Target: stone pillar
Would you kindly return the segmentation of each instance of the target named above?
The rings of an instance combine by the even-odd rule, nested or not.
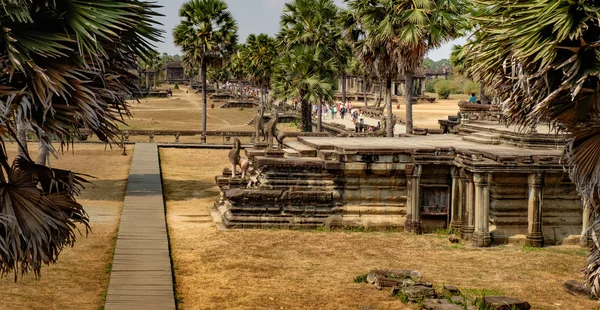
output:
[[[465,187],[464,203],[465,209],[465,217],[463,217],[463,221],[461,229],[461,235],[463,239],[468,240],[472,239],[473,234],[475,227],[474,228],[475,223],[474,221],[475,195],[473,181],[471,174],[463,170],[461,173],[461,177],[463,178],[463,183]]]
[[[461,203],[461,187],[461,181],[459,173],[460,169],[456,167],[452,167],[451,170],[452,180],[451,199],[450,222],[450,226],[453,230],[457,232],[461,230],[462,224],[462,209],[460,205]]]
[[[391,85],[392,89],[392,95],[397,95],[396,90],[396,86],[394,81],[392,81],[392,87]]]
[[[582,229],[580,241],[580,245],[583,247],[589,247],[590,243],[590,234],[589,230],[591,221],[592,212],[591,205],[590,207],[585,199],[584,201],[583,217],[582,222]]]
[[[475,230],[473,234],[473,246],[482,247],[490,246],[491,242],[489,231],[489,175],[482,173],[475,173],[473,177],[475,188]]]
[[[528,206],[528,232],[526,236],[526,243],[528,246],[539,247],[543,247],[544,238],[542,232],[542,211],[543,189],[544,174],[540,172],[528,174],[529,193]]]
[[[421,234],[420,205],[420,180],[422,169],[422,165],[406,165],[407,185],[407,217],[405,225],[405,230],[417,234]]]

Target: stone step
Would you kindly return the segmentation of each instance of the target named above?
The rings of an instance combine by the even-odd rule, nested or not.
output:
[[[288,157],[301,157],[301,153],[299,151],[289,148],[284,148],[283,151],[285,152],[285,156]]]
[[[317,151],[316,149],[301,142],[295,141],[284,141],[284,145],[299,152],[300,152],[301,156],[304,157],[316,157],[317,155]]]
[[[496,140],[501,140],[501,137],[495,134],[480,132],[473,132],[471,135],[471,136],[483,139]]]
[[[479,144],[492,145],[500,145],[501,143],[502,142],[498,140],[494,140],[486,138],[479,138],[475,136],[470,135],[468,136],[463,136],[461,140]]]

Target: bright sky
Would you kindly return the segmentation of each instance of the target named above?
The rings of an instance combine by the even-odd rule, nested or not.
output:
[[[245,42],[246,38],[249,34],[267,33],[273,35],[277,33],[279,29],[279,23],[283,8],[284,3],[292,0],[226,0],[230,10],[238,23],[239,31],[239,42]],[[158,44],[158,49],[160,53],[165,52],[169,54],[180,54],[179,50],[173,43],[172,30],[179,22],[178,12],[180,7],[187,0],[154,0],[164,7],[160,11],[164,16],[159,20],[163,25],[165,32],[164,42]],[[445,58],[449,58],[452,45],[465,43],[463,38],[454,42],[449,43],[439,49],[430,52],[428,57],[436,61]],[[337,5],[344,6],[343,0],[333,0]]]

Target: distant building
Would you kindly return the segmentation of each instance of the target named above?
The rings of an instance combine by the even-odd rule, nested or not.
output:
[[[429,69],[425,70],[424,74],[427,80],[442,79],[448,79],[452,76],[453,71],[451,67],[444,67],[440,69]]]
[[[186,73],[183,65],[181,61],[175,61],[171,62],[168,62],[163,65],[163,69],[165,73],[165,78],[164,82],[167,84],[173,84],[177,83],[182,84],[189,82],[190,77]]]

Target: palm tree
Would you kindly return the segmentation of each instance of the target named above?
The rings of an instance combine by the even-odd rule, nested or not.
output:
[[[462,35],[464,30],[468,25],[464,14],[468,12],[469,2],[464,0],[403,0],[399,1],[381,0],[346,0],[354,16],[354,30],[363,37],[368,52],[373,53],[375,58],[374,63],[379,76],[385,81],[386,89],[386,107],[388,111],[388,136],[392,135],[391,85],[393,79],[401,75],[405,77],[406,99],[406,127],[408,133],[412,132],[413,124],[412,118],[413,84],[413,78],[417,69],[428,51],[439,47],[446,42]],[[361,53],[366,52],[362,48]]]
[[[331,60],[323,60],[320,50],[312,46],[304,45],[294,47],[280,58],[275,69],[272,86],[275,97],[284,100],[290,98],[299,98],[301,106],[302,120],[302,131],[307,132],[312,131],[311,104],[317,103],[325,101],[332,102],[334,95],[332,75],[329,73],[335,70],[335,61]]]
[[[245,45],[241,44],[236,47],[236,51],[232,55],[228,64],[228,69],[231,74],[233,78],[238,80],[239,88],[239,92],[240,98],[243,93],[242,88],[242,84],[243,80],[247,78],[248,74],[248,68],[247,61],[245,57]]]
[[[226,83],[229,79],[229,72],[226,67],[216,67],[218,68],[209,67],[208,70],[207,75],[207,79],[212,82],[216,84],[216,89],[218,92],[219,88],[219,84],[221,83],[222,84]]]
[[[599,195],[600,175],[599,165],[600,159],[600,111],[598,104],[600,88],[600,45],[597,40],[600,29],[599,3],[591,1],[521,1],[518,6],[507,6],[503,1],[483,0],[477,2],[478,13],[473,18],[480,28],[474,40],[466,46],[467,52],[466,63],[468,72],[485,83],[491,89],[497,89],[505,104],[506,113],[510,122],[523,126],[531,126],[539,122],[547,121],[554,127],[564,129],[568,134],[569,143],[565,149],[566,162],[569,167],[570,176],[582,198],[585,208],[591,208],[594,220],[590,230],[594,241],[591,245],[586,272],[587,283],[593,290],[594,295],[598,296],[600,292],[600,246],[597,235],[600,225]]]
[[[155,27],[155,5],[144,1],[129,0],[123,1],[112,0],[89,2],[62,0],[3,0],[0,18],[4,31],[0,56],[5,72],[0,77],[1,88],[0,95],[3,111],[0,129],[4,136],[16,137],[15,131],[19,125],[32,132],[41,142],[43,148],[53,151],[51,138],[67,143],[83,128],[88,128],[104,142],[117,142],[121,117],[129,115],[126,98],[137,96],[138,91],[135,72],[139,58],[146,59],[151,56],[152,48],[148,42],[157,41],[161,34]],[[42,264],[55,263],[62,248],[74,245],[76,224],[81,223],[88,229],[88,216],[75,198],[80,192],[85,179],[69,171],[54,169],[37,164],[31,159],[23,140],[18,140],[20,154],[11,165],[2,139],[0,138],[0,239],[0,274],[32,272],[38,277]]]
[[[336,71],[326,72],[327,66],[321,67],[322,74],[329,74],[333,76],[339,75],[342,79],[342,101],[345,102],[346,90],[345,82],[346,76],[345,71],[349,57],[351,53],[350,48],[342,36],[342,29],[338,21],[339,8],[330,0],[297,0],[285,4],[284,13],[281,18],[281,29],[278,35],[278,39],[282,48],[289,52],[299,46],[310,46],[319,51],[323,61],[334,60],[335,66],[328,66]],[[317,130],[321,132],[321,114],[322,110],[320,106],[318,110]],[[304,117],[311,117],[311,113],[303,111]],[[326,100],[320,100],[315,103],[321,106]],[[312,122],[312,120],[307,119],[302,121],[307,124]],[[334,101],[332,97],[328,102]],[[311,109],[310,105],[305,108]]]
[[[184,53],[183,60],[184,64],[189,68],[199,68],[202,86],[202,132],[206,133],[206,114],[207,104],[206,91],[207,69],[209,65],[216,67],[221,66],[234,50],[237,42],[237,33],[238,27],[225,2],[221,0],[191,0],[183,4],[179,12],[181,19],[180,23],[174,30],[174,43],[181,48]]]
[[[248,36],[245,46],[245,57],[249,75],[258,86],[260,86],[261,92],[261,97],[260,99],[261,105],[265,105],[267,87],[270,83],[274,68],[277,55],[276,40],[268,35],[264,34],[255,35],[254,33]]]

